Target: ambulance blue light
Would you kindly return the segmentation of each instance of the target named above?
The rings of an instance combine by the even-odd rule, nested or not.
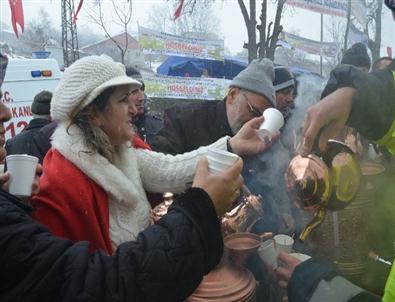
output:
[[[42,74],[40,70],[33,70],[35,71],[31,71],[32,78],[33,77],[41,77]]]

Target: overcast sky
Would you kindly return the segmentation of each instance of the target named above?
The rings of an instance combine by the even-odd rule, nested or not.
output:
[[[247,35],[245,25],[238,5],[237,0],[217,0],[216,4],[213,8],[219,17],[221,24],[220,34],[224,38],[226,47],[233,53],[241,51],[243,43],[247,40]],[[301,9],[287,8],[284,15],[282,22],[285,31],[292,32],[296,32],[300,35],[312,39],[319,40],[320,36],[320,14]],[[37,18],[38,12],[41,7],[47,11],[53,20],[53,25],[60,24],[60,19],[61,11],[60,0],[23,0],[25,19],[25,24],[27,24],[33,19]],[[154,5],[162,4],[168,2],[165,0],[133,0],[133,16],[132,29],[137,31],[137,23],[144,26],[147,23],[148,13]],[[395,53],[395,24],[386,8],[383,19],[382,52],[384,56],[385,47],[389,46],[393,48],[393,53]],[[1,22],[5,23],[11,28],[10,8],[7,0],[0,0],[0,8]],[[84,5],[81,14],[78,20],[77,26],[83,28],[86,26],[93,27],[84,13]],[[269,18],[273,18],[275,13],[274,8],[273,1],[269,1]],[[324,23],[330,24],[332,17],[324,14]],[[113,25],[111,30],[118,33],[120,29]],[[261,1],[257,0],[257,10],[259,10]],[[330,40],[327,32],[324,40]],[[76,6],[80,0],[74,0]],[[92,0],[85,0],[85,2],[92,2]],[[107,3],[111,0],[103,0]],[[110,5],[107,11],[111,11]],[[243,1],[248,4],[248,0]]]

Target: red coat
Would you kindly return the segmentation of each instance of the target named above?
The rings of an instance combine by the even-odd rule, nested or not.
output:
[[[44,224],[52,231],[54,235],[75,241],[90,241],[89,251],[93,252],[99,248],[111,255],[113,251],[109,233],[109,216],[108,197],[106,192],[97,184],[87,176],[77,167],[63,156],[55,149],[50,149],[44,160],[44,173],[40,179],[40,184],[41,188],[40,193],[32,199],[32,204],[35,209],[33,213],[33,218]],[[136,148],[151,149],[142,139],[135,135],[133,139],[133,144]],[[63,182],[73,182],[72,186],[63,186]]]
[[[152,150],[149,144],[146,143],[140,136],[136,134],[133,138],[132,141],[133,146],[137,149],[145,149]]]
[[[113,251],[109,234],[109,210],[107,193],[98,185],[72,163],[64,157],[55,149],[50,149],[44,159],[44,173],[41,177],[40,182],[41,189],[39,194],[32,199],[32,204],[35,209],[32,216],[36,220],[48,226],[54,235],[76,241],[90,241],[90,246],[89,251],[92,252],[98,249],[102,249],[110,255]],[[63,186],[64,182],[73,182],[72,186],[69,185]]]

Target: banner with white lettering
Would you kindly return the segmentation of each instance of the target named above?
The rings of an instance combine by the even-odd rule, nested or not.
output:
[[[144,53],[149,54],[173,55],[191,57],[224,61],[224,40],[205,40],[186,38],[156,31],[139,26],[139,44]]]
[[[315,55],[319,55],[329,57],[336,57],[339,51],[337,46],[335,43],[327,42],[323,42],[312,40],[292,34],[283,31],[280,35],[280,38],[283,42],[278,44],[284,46],[284,42],[291,46],[286,48],[292,48],[311,54]]]
[[[222,100],[226,94],[228,88],[231,80],[212,78],[189,78],[179,77],[163,76],[157,75],[159,76],[144,76],[143,78],[146,88],[146,92],[149,97],[184,99],[214,100]]]
[[[325,14],[336,16],[345,17],[347,16],[347,11],[348,1],[344,0],[287,0],[286,4],[296,7],[305,9],[320,13]]]

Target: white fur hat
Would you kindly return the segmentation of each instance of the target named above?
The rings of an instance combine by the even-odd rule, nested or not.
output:
[[[80,111],[92,102],[105,90],[110,87],[125,85],[133,85],[137,87],[141,86],[140,82],[131,78],[126,75],[124,65],[113,61],[110,57],[103,55],[99,56],[90,56],[80,59],[73,63],[70,67],[66,69],[60,81],[53,94],[51,105],[51,115],[54,120],[59,121],[68,121],[72,112]]]

